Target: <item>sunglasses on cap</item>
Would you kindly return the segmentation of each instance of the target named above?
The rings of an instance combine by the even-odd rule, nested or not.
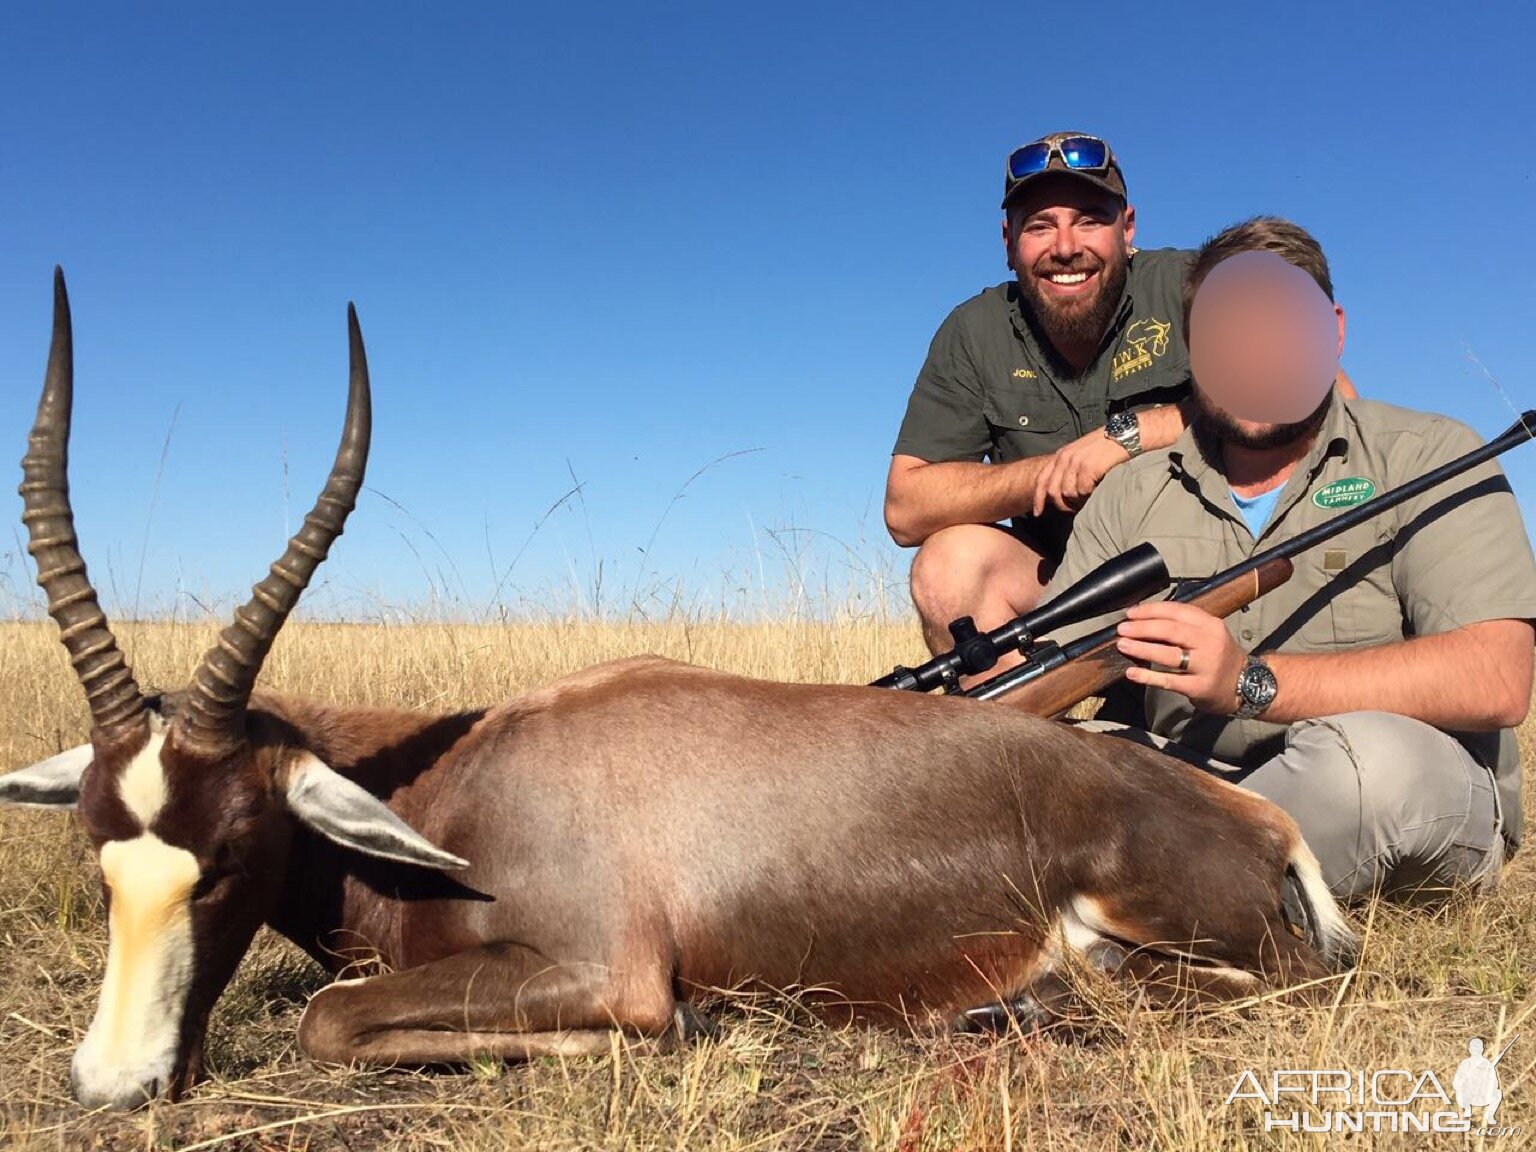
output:
[[[1112,161],[1109,145],[1100,138],[1084,135],[1075,135],[1058,138],[1051,138],[1026,144],[1011,153],[1007,162],[1007,178],[1010,184],[1046,170],[1050,163],[1053,155],[1059,157],[1064,168],[1075,171],[1092,172],[1108,171]]]

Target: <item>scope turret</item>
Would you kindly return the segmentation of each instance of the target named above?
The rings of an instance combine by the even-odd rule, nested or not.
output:
[[[971,617],[962,617],[949,624],[954,648],[915,668],[899,667],[889,675],[874,682],[871,686],[920,691],[941,687],[947,692],[958,692],[960,675],[976,675],[991,669],[1003,653],[1027,649],[1048,632],[1129,606],[1166,589],[1171,582],[1164,560],[1153,545],[1145,542],[1109,560],[1043,606],[986,633],[979,633]]]

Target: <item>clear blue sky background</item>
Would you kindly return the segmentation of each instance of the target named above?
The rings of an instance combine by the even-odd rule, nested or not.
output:
[[[93,573],[119,611],[230,601],[259,576],[316,492],[332,453],[345,393],[344,303],[357,301],[375,374],[376,432],[367,492],[314,604],[354,614],[435,598],[474,612],[499,597],[510,608],[650,604],[680,583],[691,602],[760,600],[803,579],[813,592],[905,572],[878,511],[888,451],[928,339],[951,306],[1006,273],[997,236],[1000,169],[1008,148],[1048,129],[1077,128],[1107,135],[1124,161],[1144,246],[1186,245],[1257,211],[1293,216],[1322,238],[1352,325],[1344,361],[1364,393],[1453,414],[1492,436],[1513,417],[1464,352],[1472,348],[1520,406],[1535,406],[1536,247],[1531,15],[1524,4],[661,4],[638,5],[24,5],[0,16],[0,441],[19,459],[46,355],[52,264],[67,268],[78,337],[74,504]],[[32,576],[16,530],[0,535],[0,586],[15,607]],[[1536,485],[1536,447],[1505,458],[1529,518]],[[582,492],[545,518],[577,478]]]

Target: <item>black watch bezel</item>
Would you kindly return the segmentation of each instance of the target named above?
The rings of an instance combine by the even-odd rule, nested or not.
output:
[[[1104,429],[1105,436],[1119,445],[1133,459],[1141,454],[1143,450],[1138,417],[1135,411],[1123,410],[1107,417]]]
[[[1115,440],[1134,432],[1139,432],[1139,420],[1136,413],[1132,411],[1121,411],[1108,416],[1105,426],[1105,433]]]

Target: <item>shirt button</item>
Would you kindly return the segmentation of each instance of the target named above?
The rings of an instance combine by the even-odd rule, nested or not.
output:
[[[1254,634],[1252,629],[1246,628],[1242,630],[1242,639],[1249,640],[1253,639]]]
[[[1027,427],[1029,423],[1029,419],[1028,416],[1020,416],[1017,421],[1021,427]]]

